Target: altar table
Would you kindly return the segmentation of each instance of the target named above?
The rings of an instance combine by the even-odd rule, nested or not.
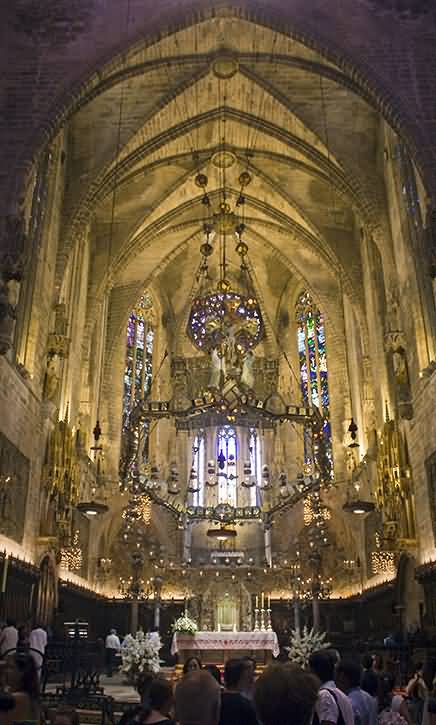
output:
[[[258,632],[197,632],[194,636],[178,633],[174,634],[171,647],[171,654],[180,654],[180,661],[185,662],[190,656],[200,656],[204,664],[215,663],[224,663],[229,659],[235,657],[252,656],[262,664],[267,664],[274,657],[278,656],[280,651],[276,633],[272,631],[260,631]]]

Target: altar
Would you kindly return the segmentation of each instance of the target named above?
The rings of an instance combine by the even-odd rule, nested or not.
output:
[[[198,656],[204,664],[224,664],[228,659],[249,656],[255,658],[257,663],[261,665],[266,665],[275,657],[279,655],[280,650],[276,633],[272,631],[230,632],[219,632],[201,631],[193,635],[174,633],[170,652],[179,657],[179,662],[183,664],[189,657]]]

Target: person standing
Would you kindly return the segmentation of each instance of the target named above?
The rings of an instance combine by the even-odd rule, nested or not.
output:
[[[413,718],[417,725],[421,725],[423,718],[425,702],[428,696],[428,688],[423,676],[423,662],[418,662],[414,669],[414,673],[407,685],[406,692],[409,699],[411,709]]]
[[[225,665],[224,674],[225,689],[222,694],[221,701],[221,711],[219,725],[257,725],[257,718],[254,706],[251,702],[244,694],[252,690],[254,677],[252,663],[246,659],[229,659]]]
[[[369,693],[362,689],[360,685],[362,673],[359,662],[349,661],[341,661],[336,669],[336,680],[340,689],[347,694],[352,704],[355,721],[355,725],[377,725],[377,705],[375,700]]]
[[[8,618],[6,626],[3,629],[0,635],[0,656],[3,658],[6,654],[11,654],[16,651],[16,649],[18,638],[18,631],[16,627],[16,621]]]
[[[210,673],[204,670],[197,670],[197,671],[189,673],[180,680],[176,687],[175,693],[176,719],[179,725],[188,725],[194,723],[197,725],[218,725],[220,709],[220,695],[221,691],[218,683]]]
[[[39,675],[40,675],[44,658],[46,646],[47,646],[47,634],[44,628],[42,628],[39,624],[35,624],[34,628],[30,631],[29,640],[30,653],[34,660]]]
[[[112,628],[106,638],[105,644],[106,660],[107,676],[112,677],[115,666],[116,655],[120,650],[121,646],[119,637],[118,637],[116,629]]]
[[[313,674],[317,676],[321,682],[321,686],[318,695],[313,723],[316,725],[354,725],[354,717],[353,708],[350,699],[336,686],[335,679],[335,661],[330,653],[326,650],[320,650],[311,654],[309,658],[309,666]]]
[[[374,664],[374,660],[373,656],[369,655],[365,655],[362,661],[363,671],[361,681],[361,688],[374,698],[377,698],[379,686],[379,677],[373,668]]]
[[[319,684],[318,680],[312,675],[291,664],[282,665],[272,664],[261,674],[255,684],[254,699],[258,716],[263,725],[311,725],[315,706],[317,699]]]

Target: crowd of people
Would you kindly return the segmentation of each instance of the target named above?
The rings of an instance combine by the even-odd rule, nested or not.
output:
[[[174,687],[172,681],[144,672],[137,685],[141,702],[125,712],[118,725],[240,725],[436,725],[429,720],[436,711],[436,701],[425,682],[422,664],[417,663],[406,687],[401,690],[395,687],[395,678],[377,657],[366,657],[361,661],[341,659],[337,650],[325,649],[312,653],[305,670],[291,663],[269,665],[256,677],[256,661],[249,657],[227,660],[223,672],[215,665],[203,665],[199,658],[191,657],[185,662],[182,675]],[[16,628],[10,620],[0,633],[0,725],[42,721],[39,694],[40,669],[47,636],[42,628],[36,627],[27,632]],[[80,725],[77,713],[69,707],[59,707],[50,717],[52,725]],[[116,631],[112,630],[106,639],[106,662],[109,673],[113,671],[115,656],[121,645]]]
[[[335,650],[321,650],[310,655],[308,667],[304,670],[293,664],[272,664],[256,678],[256,662],[250,658],[228,660],[224,668],[223,679],[220,669],[214,665],[203,666],[198,657],[192,657],[185,662],[182,675],[173,692],[170,683],[160,677],[156,678],[149,677],[141,689],[142,704],[124,715],[122,725],[250,725],[423,725],[424,705],[430,698],[423,676],[422,665],[418,664],[406,688],[401,692],[395,689],[395,677],[385,670],[377,657],[365,657],[362,663],[352,660],[342,660]]]

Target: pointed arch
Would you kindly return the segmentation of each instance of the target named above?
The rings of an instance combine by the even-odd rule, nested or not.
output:
[[[329,389],[325,329],[323,316],[310,294],[305,289],[298,297],[295,310],[297,323],[297,341],[299,364],[301,393],[303,405],[317,407],[323,420],[322,430],[324,438],[324,448],[329,467],[330,479],[334,478],[330,416],[330,396]],[[307,456],[308,446],[305,440],[305,456]]]

